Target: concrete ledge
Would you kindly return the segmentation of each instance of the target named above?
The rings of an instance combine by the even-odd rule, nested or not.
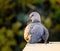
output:
[[[23,51],[60,51],[60,42],[51,42],[48,44],[39,44],[41,43],[37,44],[26,44],[25,49],[24,47]]]

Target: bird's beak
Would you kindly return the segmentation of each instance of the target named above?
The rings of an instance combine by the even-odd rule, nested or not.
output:
[[[30,17],[28,16],[27,22],[28,20],[28,22],[32,21]]]

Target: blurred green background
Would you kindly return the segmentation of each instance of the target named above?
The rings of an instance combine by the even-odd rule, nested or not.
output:
[[[25,26],[26,28],[27,22],[28,24],[27,18],[30,12],[35,11],[39,12],[41,16],[42,22],[48,29],[50,34],[49,39],[49,41],[60,41],[60,0],[0,0],[0,51],[23,51],[21,50],[25,47],[26,43],[23,37],[24,31]]]

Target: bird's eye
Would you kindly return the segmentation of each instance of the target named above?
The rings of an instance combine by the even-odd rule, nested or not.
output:
[[[32,14],[30,18],[33,18],[31,17],[35,15],[33,15]]]
[[[32,16],[34,16],[33,14]]]

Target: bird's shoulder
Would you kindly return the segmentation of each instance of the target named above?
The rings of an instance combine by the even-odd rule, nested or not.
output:
[[[27,25],[25,29],[29,29],[32,24],[33,23],[31,23]]]
[[[31,23],[27,25],[24,31],[25,32],[29,32],[30,28],[32,24],[33,23]]]

